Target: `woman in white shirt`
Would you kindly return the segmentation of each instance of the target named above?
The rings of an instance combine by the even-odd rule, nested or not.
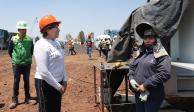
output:
[[[60,112],[61,110],[61,99],[67,87],[67,77],[68,79],[64,66],[64,51],[60,45],[60,44],[56,39],[59,35],[59,27],[60,21],[57,21],[55,17],[51,15],[48,15],[41,18],[39,23],[40,31],[44,37],[40,39],[40,40],[36,42],[34,49],[34,53],[36,64],[35,83],[37,94],[39,105],[39,112]]]

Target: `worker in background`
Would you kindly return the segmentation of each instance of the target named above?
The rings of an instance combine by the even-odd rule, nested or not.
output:
[[[74,44],[73,40],[69,40],[67,43],[68,48],[69,50],[68,51],[68,55],[71,54],[72,55],[76,55],[77,54],[75,50],[74,49],[75,42]]]
[[[45,15],[47,16],[42,17],[39,22],[40,32],[42,33],[43,37],[35,44],[34,53],[36,64],[35,82],[38,99],[39,105],[39,112],[60,112],[61,110],[61,100],[62,96],[65,92],[67,87],[67,79],[68,79],[66,71],[64,64],[64,51],[61,46],[59,42],[55,39],[58,38],[59,34],[60,31],[59,26],[61,22],[57,20],[54,16],[50,15]]]
[[[67,43],[68,51],[68,56],[69,54],[73,55],[72,47],[72,43],[70,39]]]
[[[103,43],[103,39],[101,39],[98,46],[99,53],[99,57],[102,57],[102,53]]]
[[[102,51],[105,56],[105,60],[107,60],[108,56],[108,52],[110,51],[111,47],[111,43],[110,39],[106,38],[105,38],[103,42],[102,40]]]
[[[25,93],[25,98],[24,102],[27,104],[28,104],[32,101],[30,101],[29,84],[29,79],[31,66],[32,62],[33,48],[33,42],[32,38],[27,35],[26,36],[27,30],[27,23],[24,21],[18,21],[16,27],[18,31],[18,34],[12,38],[9,44],[8,51],[9,54],[12,60],[12,65],[14,78],[13,87],[13,91],[12,102],[9,107],[11,109],[15,108],[18,104],[19,86],[19,85],[21,74],[23,74],[24,87]]]
[[[158,40],[158,36],[152,28],[150,25],[143,33],[140,33],[138,29],[139,27],[135,28],[137,32],[143,40],[143,44],[141,46],[138,54],[134,61],[130,64],[129,71],[129,76],[130,84],[135,94],[136,108],[136,112],[159,112],[160,106],[165,97],[164,87],[163,83],[165,83],[170,77],[171,63],[171,59],[170,57],[164,48],[161,44],[159,38]]]
[[[86,52],[89,58],[88,57],[89,60],[92,59],[92,33],[89,33],[88,35],[88,39],[86,41]]]
[[[77,53],[75,50],[75,42],[72,40],[71,39],[72,45],[72,55],[76,55]]]

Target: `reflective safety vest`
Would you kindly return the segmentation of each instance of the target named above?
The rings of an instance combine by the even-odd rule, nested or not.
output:
[[[32,62],[32,57],[33,43],[32,38],[26,35],[25,37],[21,39],[18,34],[17,36],[16,34],[16,36],[12,37],[13,45],[12,60],[12,64],[31,64]]]

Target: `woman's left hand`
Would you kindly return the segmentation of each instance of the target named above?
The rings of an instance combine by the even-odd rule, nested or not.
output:
[[[67,81],[64,81],[62,84],[62,85],[64,88],[64,93],[66,91],[67,87]]]

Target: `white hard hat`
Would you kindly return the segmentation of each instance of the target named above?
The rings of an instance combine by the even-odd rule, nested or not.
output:
[[[27,23],[24,21],[18,21],[16,27],[18,29],[27,29],[28,27],[27,28]]]

